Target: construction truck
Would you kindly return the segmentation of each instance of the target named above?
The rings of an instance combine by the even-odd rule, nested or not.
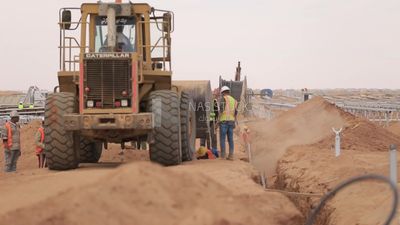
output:
[[[55,170],[67,170],[77,168],[80,163],[95,163],[99,161],[103,149],[107,149],[109,143],[119,143],[123,149],[125,142],[138,141],[148,141],[150,148],[149,152],[151,161],[167,166],[177,165],[184,161],[192,161],[197,133],[204,131],[197,128],[197,121],[202,122],[203,118],[196,117],[196,104],[210,104],[207,98],[200,96],[211,92],[210,81],[187,81],[174,84],[172,80],[171,41],[171,34],[174,30],[174,14],[170,11],[156,9],[147,4],[123,3],[119,1],[109,3],[99,2],[97,3],[83,3],[80,8],[63,8],[59,10],[60,42],[60,69],[58,73],[59,85],[55,92],[47,97],[45,109],[45,152],[49,168]],[[78,14],[79,20],[71,19]],[[193,102],[194,98],[203,102]],[[203,113],[206,118],[209,113]]]

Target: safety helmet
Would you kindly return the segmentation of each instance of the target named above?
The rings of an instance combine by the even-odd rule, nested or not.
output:
[[[201,146],[196,152],[196,157],[201,157],[207,154],[207,148],[203,146]]]
[[[220,91],[220,93],[224,93],[226,91],[230,91],[230,88],[226,86],[223,86]]]
[[[14,110],[14,111],[11,112],[10,115],[11,118],[19,117],[19,113],[18,112]]]

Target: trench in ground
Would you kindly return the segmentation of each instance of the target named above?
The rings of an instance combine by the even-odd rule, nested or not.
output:
[[[295,206],[299,210],[303,216],[302,224],[305,224],[308,217],[312,210],[320,201],[320,197],[312,197],[301,195],[286,195]],[[277,170],[277,176],[275,182],[271,185],[272,189],[285,192],[291,192],[300,193],[300,186],[297,177],[291,177],[285,174],[285,171],[281,171]],[[334,213],[334,208],[330,206],[328,202],[323,208],[318,215],[318,216],[313,225],[331,225],[331,218],[333,211]],[[256,176],[252,178],[256,183],[262,186],[261,176]]]

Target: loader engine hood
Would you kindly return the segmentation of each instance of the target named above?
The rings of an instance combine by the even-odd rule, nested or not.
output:
[[[133,88],[136,84],[136,80],[134,78],[137,76],[135,67],[136,63],[132,61],[132,53],[88,53],[84,55],[82,76],[83,104],[81,105],[85,110],[106,109],[131,109],[136,103],[133,99]]]

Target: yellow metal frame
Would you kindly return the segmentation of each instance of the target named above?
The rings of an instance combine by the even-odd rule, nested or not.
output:
[[[161,32],[161,36],[154,45],[151,45],[151,24],[163,25],[161,21],[156,22],[151,16],[152,8],[147,4],[132,4],[131,9],[133,15],[136,15],[138,21],[136,26],[137,54],[131,54],[136,56],[131,59],[138,62],[138,72],[139,76],[138,83],[141,84],[152,79],[151,76],[160,76],[163,77],[172,75],[172,66],[170,53],[171,49],[170,39],[170,32]],[[83,62],[84,54],[86,53],[95,51],[95,20],[98,15],[100,5],[96,3],[85,3],[81,5],[81,18],[79,22],[72,22],[69,24],[80,26],[80,41],[73,37],[69,37],[65,35],[66,30],[62,30],[62,37],[64,37],[59,48],[61,49],[60,56],[60,70],[59,74],[70,74],[68,72],[79,72],[79,64]],[[161,48],[164,56],[157,58],[152,58],[152,51],[157,48]],[[72,49],[80,49],[80,54],[75,56],[71,55]],[[160,63],[163,65],[161,70],[156,68],[155,63]],[[143,76],[150,76],[146,80]],[[60,26],[64,25],[60,21]]]

